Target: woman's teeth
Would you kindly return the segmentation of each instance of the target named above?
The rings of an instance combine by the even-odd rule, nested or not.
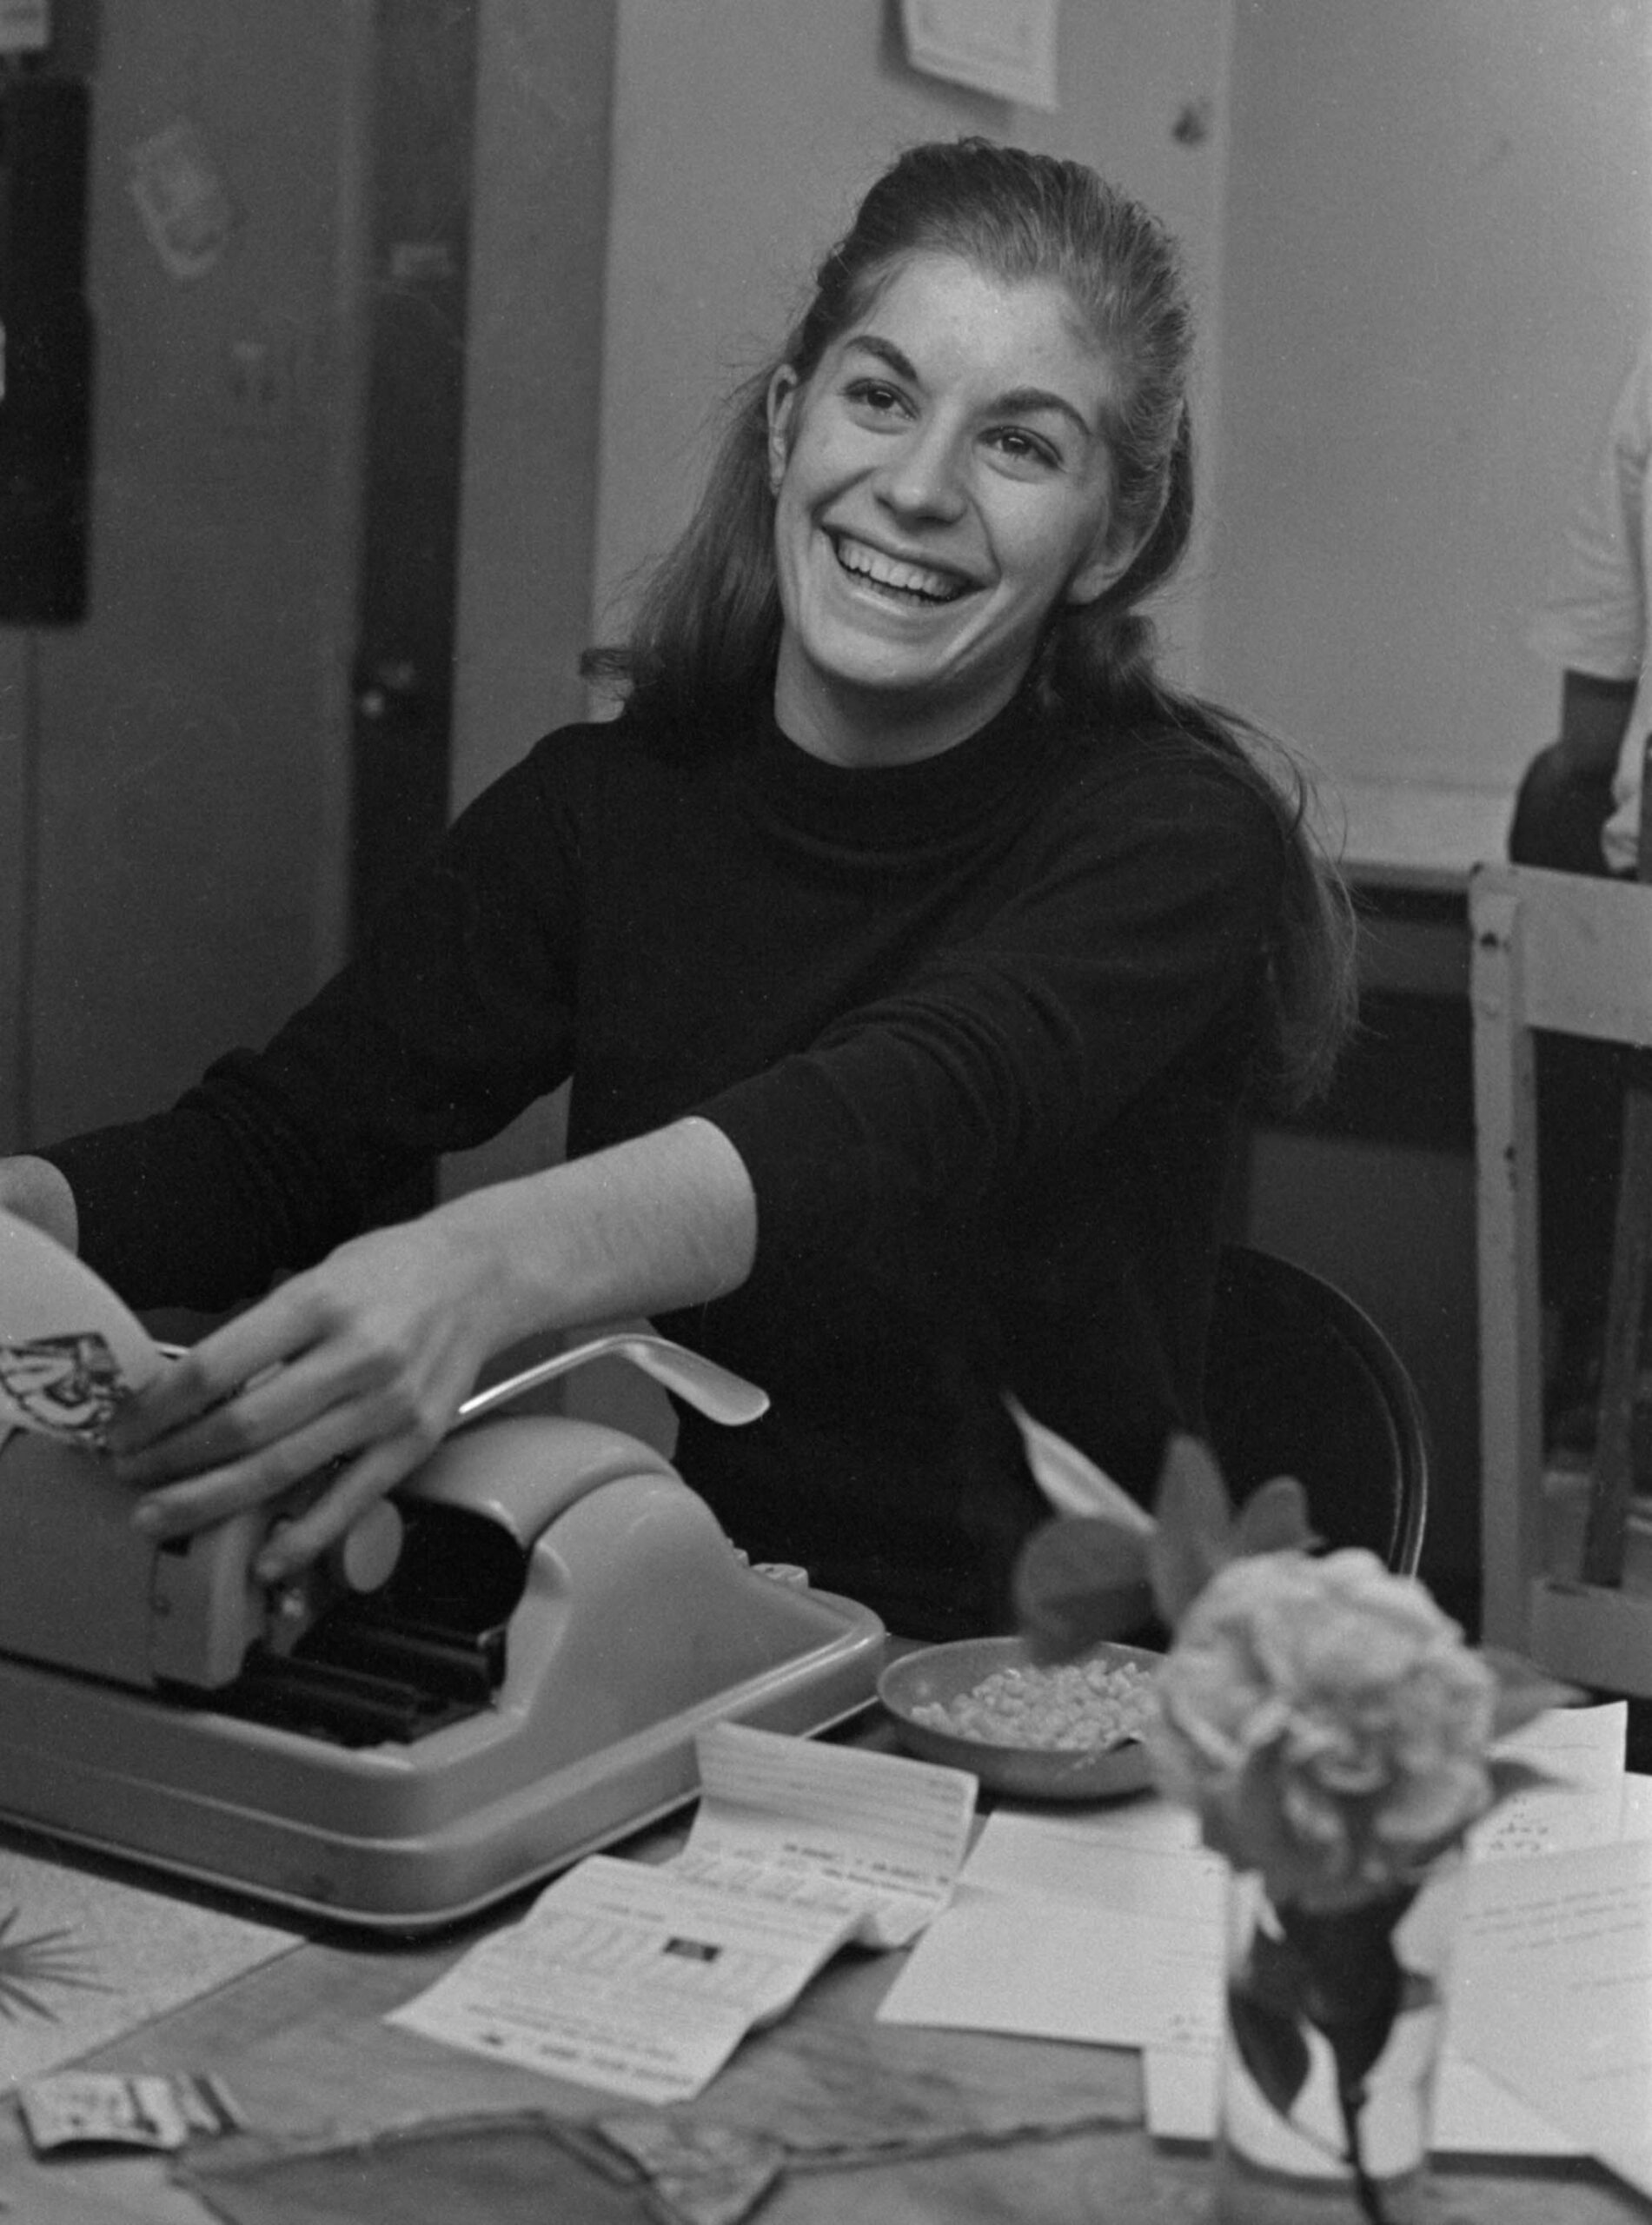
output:
[[[839,539],[833,545],[838,561],[846,571],[886,590],[926,601],[948,602],[963,594],[965,587],[955,577],[891,557],[868,545],[853,540]]]

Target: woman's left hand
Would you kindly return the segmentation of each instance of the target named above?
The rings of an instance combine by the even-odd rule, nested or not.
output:
[[[442,1436],[489,1353],[511,1336],[499,1293],[504,1279],[474,1232],[440,1212],[353,1239],[202,1341],[129,1402],[109,1431],[109,1449],[120,1477],[145,1491],[133,1520],[158,1538],[182,1535],[324,1477],[320,1493],[268,1539],[255,1564],[259,1580],[274,1584],[293,1574],[339,1540],[375,1502],[420,1465]]]

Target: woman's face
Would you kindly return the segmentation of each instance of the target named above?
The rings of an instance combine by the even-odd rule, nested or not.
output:
[[[1006,285],[959,258],[928,253],[901,265],[862,318],[831,345],[806,384],[782,369],[769,389],[770,458],[776,488],[775,548],[783,622],[775,706],[783,730],[814,754],[844,762],[896,762],[934,754],[972,734],[1008,701],[1025,674],[1048,614],[1058,603],[1093,601],[1125,567],[1132,549],[1111,547],[1111,468],[1101,424],[1112,373],[1060,287],[1045,281]]]

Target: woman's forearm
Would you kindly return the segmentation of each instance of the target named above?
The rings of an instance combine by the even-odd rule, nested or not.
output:
[[[692,1119],[539,1173],[472,1192],[436,1210],[461,1240],[481,1241],[499,1264],[510,1338],[547,1329],[567,1329],[703,1303],[737,1287],[750,1273],[756,1246],[757,1199],[743,1159],[722,1131],[707,1119]]]

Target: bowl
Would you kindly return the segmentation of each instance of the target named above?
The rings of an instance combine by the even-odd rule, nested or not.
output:
[[[917,1757],[971,1771],[984,1789],[1016,1797],[1071,1802],[1113,1798],[1141,1791],[1151,1783],[1146,1747],[1131,1737],[1097,1750],[1006,1745],[947,1731],[917,1719],[917,1706],[952,1704],[998,1670],[1034,1665],[1025,1641],[1013,1637],[971,1639],[931,1646],[904,1656],[886,1668],[879,1681],[879,1696],[903,1745]],[[1164,1658],[1158,1651],[1105,1642],[1079,1657],[1085,1664],[1098,1658],[1111,1666],[1131,1663],[1151,1671]]]

